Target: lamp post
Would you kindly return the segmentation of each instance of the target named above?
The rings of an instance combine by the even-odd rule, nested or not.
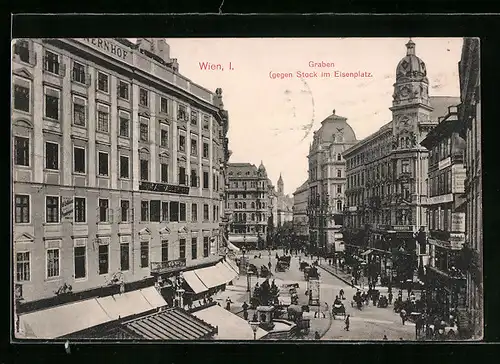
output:
[[[257,321],[250,321],[249,323],[253,332],[254,341],[255,339],[256,341],[256,333],[258,329],[260,323]]]

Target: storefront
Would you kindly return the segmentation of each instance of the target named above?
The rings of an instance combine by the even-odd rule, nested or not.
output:
[[[426,280],[425,284],[427,292],[428,304],[435,313],[448,317],[451,308],[455,308],[460,309],[465,307],[466,295],[466,278],[462,275],[454,275],[447,272],[444,272],[434,267],[427,267],[426,272]]]

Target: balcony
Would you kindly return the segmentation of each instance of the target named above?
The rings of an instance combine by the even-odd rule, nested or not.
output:
[[[182,259],[160,262],[151,262],[150,267],[151,273],[158,274],[162,274],[178,270],[179,269],[186,267],[186,260],[187,259],[183,258]]]
[[[449,231],[435,230],[431,230],[429,234],[430,238],[443,241],[449,241],[450,237],[450,233]]]

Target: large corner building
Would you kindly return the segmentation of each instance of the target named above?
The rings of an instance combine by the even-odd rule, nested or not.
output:
[[[164,40],[141,39],[135,44],[123,39],[28,39],[16,41],[13,50],[12,74],[13,206],[13,251],[17,300],[23,304],[48,301],[72,293],[99,294],[90,292],[122,282],[128,291],[134,285],[153,285],[159,276],[166,278],[181,271],[216,263],[219,259],[220,217],[223,212],[224,166],[227,161],[227,113],[222,109],[221,90],[211,92],[181,75],[176,59],[170,58],[169,46]]]
[[[324,255],[331,255],[344,250],[344,244],[342,231],[344,207],[346,203],[345,193],[346,189],[346,162],[342,154],[357,142],[355,134],[345,117],[337,116],[334,109],[333,114],[322,121],[321,126],[314,134],[313,141],[310,147],[308,158],[309,164],[309,176],[308,180],[309,196],[307,211],[309,225],[310,245],[310,251]]]
[[[438,117],[446,115],[448,106],[458,105],[459,99],[451,97],[429,97],[429,84],[425,63],[415,54],[415,43],[410,40],[406,45],[406,54],[397,65],[392,106],[392,120],[377,131],[342,153],[347,163],[347,200],[345,226],[346,245],[354,254],[370,247],[369,267],[373,276],[380,274],[384,277],[396,277],[400,280],[413,279],[413,274],[418,262],[422,267],[428,263],[428,250],[424,238],[420,247],[416,250],[416,236],[427,231],[427,215],[426,200],[428,196],[427,176],[429,151],[419,144],[438,123]]]

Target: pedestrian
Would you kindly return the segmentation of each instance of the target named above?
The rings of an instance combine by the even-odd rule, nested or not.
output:
[[[257,312],[254,312],[252,319],[253,322],[258,322],[258,317]]]
[[[247,301],[245,301],[242,306],[243,310],[243,315],[245,320],[248,321],[248,307],[249,307],[247,303],[245,302]]]
[[[354,276],[351,276],[351,284],[352,288],[355,288],[354,281],[355,283],[355,279]]]
[[[344,290],[342,289],[340,289],[339,294],[341,299],[344,300],[345,299],[344,294]]]
[[[388,339],[386,335],[384,335],[383,338],[384,341],[387,341]]]
[[[271,271],[272,265],[273,264],[269,261],[268,265],[269,271]]]
[[[230,311],[232,301],[231,300],[229,296],[226,301],[226,310]]]
[[[349,331],[350,321],[350,315],[348,314],[345,320],[345,326],[344,330],[347,331]]]
[[[320,340],[321,337],[320,336],[319,332],[317,331],[315,331],[315,340]]]
[[[389,304],[391,304],[392,306],[393,296],[392,291],[389,291],[388,297],[389,299]]]
[[[402,319],[402,324],[405,325],[406,317],[406,310],[404,309],[402,309],[400,313],[401,321]]]

